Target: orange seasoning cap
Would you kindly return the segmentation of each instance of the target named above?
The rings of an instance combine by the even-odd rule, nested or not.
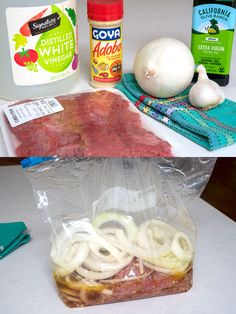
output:
[[[91,20],[103,22],[110,21],[114,21],[119,20],[123,18],[123,0],[88,0],[87,3],[87,8],[88,18]]]

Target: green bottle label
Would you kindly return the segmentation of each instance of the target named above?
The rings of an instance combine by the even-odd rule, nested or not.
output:
[[[236,9],[228,6],[217,4],[207,4],[203,5],[195,6],[193,10],[192,48],[192,52],[195,60],[196,66],[203,64],[208,72],[206,73],[215,74],[228,75],[230,72],[230,63],[233,43],[235,22],[236,20]]]
[[[6,11],[10,51],[10,55],[12,66],[13,79],[16,85],[37,85],[49,83],[60,80],[73,74],[78,67],[78,48],[77,27],[76,4],[76,0],[69,0],[52,5],[20,8],[9,7]]]

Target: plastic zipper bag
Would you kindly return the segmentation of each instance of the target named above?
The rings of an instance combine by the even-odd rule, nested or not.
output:
[[[50,223],[52,227],[50,256],[52,261],[53,275],[61,298],[68,307],[77,307],[109,303],[184,292],[188,291],[192,285],[192,273],[194,257],[194,246],[196,234],[195,227],[187,208],[190,203],[200,195],[207,183],[214,165],[213,159],[71,159],[53,158],[42,162],[32,159],[22,162],[26,173],[32,184],[38,208],[44,221]]]

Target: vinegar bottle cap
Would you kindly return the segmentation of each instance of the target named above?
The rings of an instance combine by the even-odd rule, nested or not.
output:
[[[87,8],[88,18],[91,20],[104,22],[109,21],[114,21],[119,20],[123,18],[123,0],[88,0],[87,3]]]

